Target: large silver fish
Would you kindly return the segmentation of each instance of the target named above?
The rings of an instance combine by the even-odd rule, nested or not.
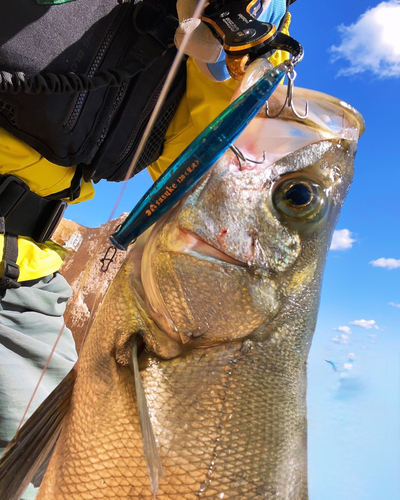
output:
[[[347,104],[316,92],[299,90],[296,105],[309,101],[309,118],[302,123],[286,109],[277,121],[257,116],[236,143],[244,157],[260,161],[266,151],[264,163],[252,163],[229,149],[194,190],[135,244],[109,290],[80,356],[70,404],[63,421],[62,430],[39,493],[38,500],[149,499],[157,489],[157,500],[215,498],[307,500],[307,451],[306,378],[307,358],[316,321],[324,264],[335,224],[352,179],[357,140],[363,129],[362,117]],[[139,413],[132,364],[132,346],[139,351],[139,367],[162,469],[151,443],[151,430]],[[270,103],[270,112],[279,109],[284,90],[280,89]],[[40,410],[33,418],[40,423]]]

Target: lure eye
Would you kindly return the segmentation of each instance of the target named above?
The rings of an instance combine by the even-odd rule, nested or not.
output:
[[[274,190],[272,197],[274,205],[279,212],[286,217],[296,221],[309,220],[315,220],[316,217],[320,218],[326,211],[326,196],[321,186],[306,179],[293,179],[293,178],[278,184]]]

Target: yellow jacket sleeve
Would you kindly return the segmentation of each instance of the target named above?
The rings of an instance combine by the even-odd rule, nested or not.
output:
[[[63,190],[69,187],[75,172],[75,167],[63,167],[51,163],[30,147],[0,127],[0,175],[14,175],[27,183],[32,191],[43,197]],[[64,252],[59,246],[52,242],[39,244],[26,237],[18,237],[18,256],[17,263],[20,268],[19,282],[40,278],[51,274],[59,270]],[[94,197],[94,190],[91,183],[82,183],[81,194],[74,203],[90,199]],[[0,260],[3,255],[4,237],[0,234]]]

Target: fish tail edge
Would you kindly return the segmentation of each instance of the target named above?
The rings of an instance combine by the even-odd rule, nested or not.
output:
[[[44,401],[20,429],[4,451],[0,461],[0,499],[5,500],[19,500],[31,481],[36,487],[40,485],[57,440],[60,434],[64,417],[70,405],[71,397],[76,377],[76,372],[73,368],[57,387]]]

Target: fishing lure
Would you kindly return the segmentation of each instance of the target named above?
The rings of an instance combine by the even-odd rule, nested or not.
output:
[[[196,184],[231,145],[261,108],[272,94],[280,82],[292,68],[291,61],[286,61],[271,70],[227,107],[217,118],[208,125],[159,178],[145,194],[120,226],[117,231],[110,236],[113,247],[122,250],[127,250],[128,246],[132,243],[174,205]]]

